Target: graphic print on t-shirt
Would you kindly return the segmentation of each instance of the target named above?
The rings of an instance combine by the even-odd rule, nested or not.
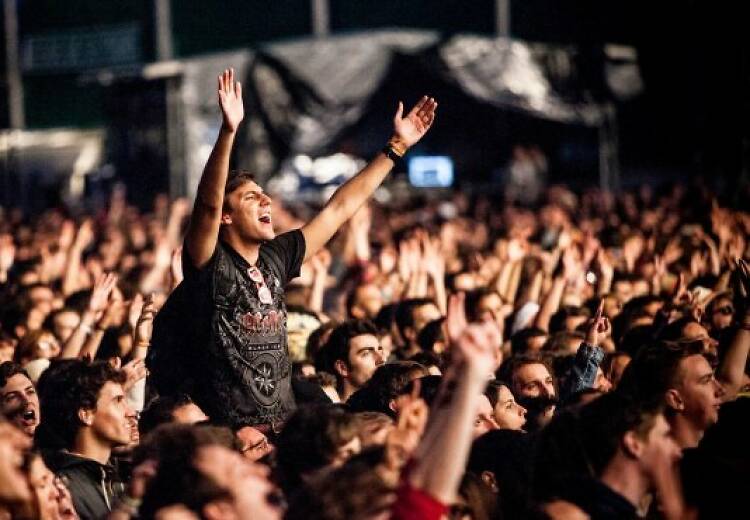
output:
[[[304,254],[304,236],[296,229],[262,245],[256,263],[252,266],[226,243],[220,242],[210,263],[201,271],[186,270],[186,279],[196,295],[195,317],[207,325],[202,334],[200,321],[195,339],[200,357],[194,398],[213,420],[233,426],[266,424],[276,428],[295,410],[295,404],[291,386],[291,366],[287,351],[287,317],[284,299],[284,286],[290,278],[297,276]],[[268,293],[261,301],[258,291],[265,287]]]

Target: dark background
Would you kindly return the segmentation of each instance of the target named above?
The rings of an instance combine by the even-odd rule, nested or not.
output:
[[[637,48],[645,90],[641,97],[618,104],[620,156],[624,176],[703,176],[719,182],[735,179],[747,164],[748,134],[748,94],[747,38],[742,36],[741,2],[717,1],[673,1],[517,0],[512,2],[512,36],[530,41],[577,45],[590,67],[589,86],[601,81],[597,71],[603,43],[623,43]],[[311,19],[309,0],[173,0],[171,21],[177,58],[304,36],[310,33]],[[494,0],[384,0],[374,1],[330,0],[331,32],[338,33],[390,27],[433,29],[447,35],[459,32],[494,33]],[[21,39],[68,30],[134,23],[140,28],[139,60],[144,63],[154,60],[152,2],[145,0],[18,0]],[[112,105],[100,84],[86,79],[85,70],[49,73],[29,73],[24,76],[26,120],[29,129],[65,126],[82,127],[103,126],[112,115]],[[0,110],[0,127],[7,127],[7,109]]]

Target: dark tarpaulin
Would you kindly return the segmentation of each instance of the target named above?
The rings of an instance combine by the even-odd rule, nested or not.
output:
[[[602,122],[601,92],[585,88],[590,78],[581,78],[577,68],[579,56],[575,48],[528,44],[520,41],[461,34],[442,41],[435,32],[394,30],[301,40],[270,45],[254,52],[244,51],[235,53],[228,62],[224,54],[187,61],[184,74],[185,121],[190,137],[187,144],[188,190],[191,196],[219,125],[214,99],[203,94],[206,81],[226,66],[235,66],[243,81],[247,118],[241,130],[233,159],[236,166],[254,171],[262,182],[275,173],[284,159],[297,154],[316,156],[342,150],[365,156],[374,153],[386,138],[392,114],[399,99],[410,105],[424,92],[451,101],[460,112],[452,116],[492,127],[479,129],[485,138],[490,134],[499,142],[509,137],[522,119],[533,120],[544,124],[596,128]],[[438,108],[444,122],[448,106]],[[495,122],[501,112],[509,122]],[[362,129],[365,123],[373,125],[373,129]],[[356,129],[360,136],[350,137]]]

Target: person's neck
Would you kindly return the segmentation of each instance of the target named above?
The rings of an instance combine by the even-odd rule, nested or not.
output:
[[[231,233],[225,233],[221,238],[250,264],[255,265],[258,258],[260,246],[260,242],[250,242],[241,238],[238,236]]]
[[[112,450],[111,446],[103,443],[89,432],[87,428],[78,433],[73,445],[69,451],[75,455],[94,460],[103,465],[109,461]]]
[[[683,415],[676,415],[670,421],[672,435],[678,445],[682,449],[693,448],[697,447],[704,434],[704,431],[696,427]]]
[[[612,461],[606,467],[599,480],[612,490],[622,496],[636,508],[638,508],[642,499],[648,491],[648,483],[634,463],[630,460],[626,460],[620,455],[615,455]]]
[[[340,401],[343,403],[347,401],[348,399],[357,389],[346,380],[344,380],[338,393],[339,393]]]

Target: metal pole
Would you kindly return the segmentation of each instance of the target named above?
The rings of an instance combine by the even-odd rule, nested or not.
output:
[[[330,35],[330,12],[328,0],[311,0],[312,20],[312,32],[315,37],[324,37]]]
[[[496,34],[501,37],[509,38],[511,34],[511,11],[510,0],[496,0],[496,7],[495,11],[496,17]]]
[[[10,129],[23,129],[25,124],[24,99],[19,57],[18,20],[17,15],[16,0],[4,0],[4,21],[5,37],[6,71],[8,94],[7,98]]]
[[[171,60],[174,56],[173,47],[173,43],[171,25],[171,7],[170,0],[154,0],[155,44],[156,42],[156,61],[163,61]]]

